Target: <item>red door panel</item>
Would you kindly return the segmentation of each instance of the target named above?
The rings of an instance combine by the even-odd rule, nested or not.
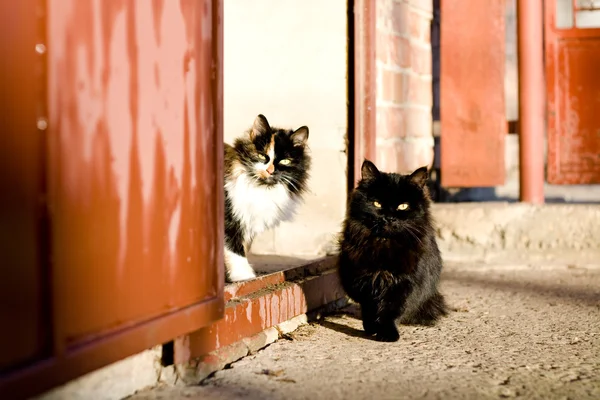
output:
[[[51,341],[49,320],[48,293],[49,283],[46,278],[45,253],[43,233],[45,228],[43,200],[44,184],[44,132],[37,129],[37,120],[43,110],[39,101],[44,92],[42,57],[34,50],[41,33],[36,12],[36,0],[25,0],[17,2],[0,2],[0,36],[7,39],[0,40],[0,226],[0,347],[0,373],[47,355]],[[21,30],[19,35],[13,34],[16,29]]]
[[[504,89],[505,25],[505,4],[501,1],[461,0],[442,0],[441,5],[441,33],[440,55],[441,59],[440,98],[441,145],[441,170],[442,186],[450,187],[496,186],[504,183],[505,176],[504,153],[504,143],[506,132]]]
[[[564,7],[558,14],[555,1],[546,3],[546,63],[548,102],[548,182],[555,184],[583,184],[600,183],[600,119],[597,114],[600,109],[600,82],[597,75],[600,68],[600,4],[597,4],[598,10],[588,9],[577,9],[578,2],[569,1],[566,6],[572,7],[571,11]]]

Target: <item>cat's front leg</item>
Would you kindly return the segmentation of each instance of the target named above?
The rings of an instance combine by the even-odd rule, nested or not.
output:
[[[377,329],[375,336],[376,340],[387,342],[395,342],[399,340],[400,336],[394,319],[385,319],[378,324]]]
[[[399,333],[395,323],[396,316],[397,314],[395,310],[389,308],[391,305],[386,304],[383,299],[378,302],[367,302],[361,303],[361,313],[365,334],[374,335],[376,340],[388,342],[394,342],[399,340]]]
[[[374,321],[374,327],[375,339],[380,341],[387,342],[393,342],[398,341],[400,337],[398,329],[395,321],[397,315],[395,310],[384,309],[380,309]]]
[[[255,278],[256,276],[255,272],[252,267],[249,263],[247,258],[243,255],[238,254],[232,251],[225,247],[224,257],[225,259],[226,274],[226,278],[228,282],[235,282],[247,280]]]
[[[375,305],[369,302],[361,303],[361,316],[363,324],[363,328],[366,334],[371,335],[376,333],[379,329],[380,325],[377,320],[377,309]]]
[[[376,317],[377,324],[376,339],[385,342],[393,342],[398,341],[400,337],[396,321],[400,315],[402,315],[406,307],[406,300],[411,290],[411,285],[409,281],[402,279],[399,283],[387,288],[385,294],[378,299]]]

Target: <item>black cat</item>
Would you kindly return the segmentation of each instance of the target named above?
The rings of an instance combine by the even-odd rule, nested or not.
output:
[[[430,209],[430,199],[426,185],[428,178],[427,168],[423,167],[408,175],[380,172],[372,162],[365,160],[361,170],[362,176],[356,189],[352,192],[344,225],[340,245],[339,268],[341,282],[349,297],[360,304],[365,333],[376,335],[376,339],[383,341],[398,341],[399,335],[395,321],[405,324],[433,325],[438,318],[447,314],[447,307],[444,298],[438,291],[438,284],[442,267],[442,260],[436,241]]]

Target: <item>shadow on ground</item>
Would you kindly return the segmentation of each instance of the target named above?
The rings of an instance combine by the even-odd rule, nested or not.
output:
[[[475,272],[451,270],[445,271],[442,277],[443,281],[454,282],[464,285],[475,285],[485,288],[493,289],[514,294],[515,292],[527,293],[548,298],[554,301],[568,301],[577,304],[585,304],[591,307],[600,308],[600,291],[598,287],[592,287],[586,286],[585,280],[578,284],[565,285],[564,278],[558,278],[554,280],[543,279],[545,271],[532,271],[528,273],[529,279],[524,278],[523,274],[518,274],[509,270],[504,274],[492,276]],[[579,272],[571,268],[570,273],[575,275]]]
[[[375,340],[373,336],[365,333],[364,330],[355,328],[346,324],[339,323],[330,318],[322,318],[318,320],[319,325],[337,332],[353,337],[372,340]],[[328,314],[327,317],[340,317],[345,316],[361,321],[360,310],[360,306],[356,304],[352,304],[342,310]]]

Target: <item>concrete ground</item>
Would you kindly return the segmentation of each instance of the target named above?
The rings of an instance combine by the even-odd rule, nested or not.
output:
[[[283,399],[487,399],[510,398],[543,399],[600,399],[600,258],[558,263],[548,256],[546,261],[529,264],[525,262],[470,262],[447,263],[443,277],[442,291],[455,311],[434,328],[401,326],[401,340],[396,343],[380,343],[363,336],[358,310],[353,306],[298,329],[289,336],[215,374],[197,387],[160,387],[136,394],[129,399],[254,399],[258,400]]]

